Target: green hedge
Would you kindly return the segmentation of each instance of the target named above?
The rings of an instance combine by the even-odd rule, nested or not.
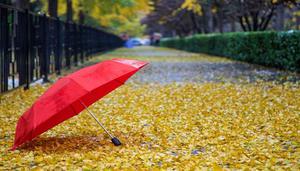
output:
[[[219,56],[223,56],[234,59],[262,65],[267,66],[294,71],[300,71],[300,31],[289,31],[287,32],[243,32],[219,34],[196,35],[184,38],[169,38],[161,40],[160,46],[174,48],[193,52],[210,54]]]

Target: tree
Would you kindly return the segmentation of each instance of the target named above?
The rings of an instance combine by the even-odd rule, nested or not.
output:
[[[212,8],[213,4],[212,1],[207,1],[205,2],[201,2],[202,6],[202,10],[203,16],[202,18],[203,22],[203,27],[204,33],[208,33],[213,32],[213,17]]]
[[[147,24],[150,29],[146,29],[148,33],[158,32],[162,32],[166,35],[170,36],[175,34],[176,35],[183,36],[198,33],[208,33],[213,31],[213,15],[211,10],[212,8],[212,1],[210,0],[165,0],[158,1],[152,1],[152,8],[154,9],[143,21],[143,23]]]
[[[228,0],[227,5],[228,8],[230,8],[228,15],[233,16],[231,17],[237,18],[241,26],[244,31],[259,31],[266,30],[272,18],[276,12],[276,11],[281,5],[296,4],[296,0],[250,0],[252,1],[246,0],[232,0],[230,1]]]
[[[79,24],[84,24],[85,22],[85,15],[83,9],[80,9],[78,15],[79,20]]]
[[[223,33],[224,23],[225,17],[224,12],[225,14],[225,4],[224,0],[213,0],[213,4],[215,9],[216,22],[219,30],[219,32]]]
[[[196,16],[193,11],[201,12],[198,5],[198,7],[189,6],[191,5],[188,3],[184,4],[182,0],[159,0],[155,1],[152,1],[151,5],[152,11],[147,17],[143,19],[143,23],[147,25],[149,29],[147,29],[147,34],[152,34],[155,32],[161,32],[165,35],[171,36],[174,34],[181,36],[192,34],[194,32],[201,32],[200,27],[198,23],[198,20]]]
[[[300,0],[173,0],[175,1],[167,0],[152,0],[151,5],[153,9],[147,17],[142,21],[148,26],[146,30],[149,33],[158,31],[170,36],[176,34],[174,35],[184,36],[197,33],[209,33],[217,31],[221,32],[230,31],[234,31],[242,29],[244,31],[261,31],[269,28],[269,24],[272,18],[276,19],[277,30],[282,30],[284,24],[285,16],[283,12],[287,11],[287,7],[295,6]],[[299,23],[300,20],[295,17],[292,22]],[[241,27],[235,27],[238,22]],[[276,18],[272,17],[276,15]],[[290,14],[291,10],[289,10]]]
[[[58,15],[57,11],[58,5],[58,1],[56,0],[48,0],[48,12],[49,16],[54,17],[56,18]]]
[[[67,11],[66,14],[67,17],[66,18],[67,21],[69,22],[73,21],[73,13],[72,0],[66,0]]]

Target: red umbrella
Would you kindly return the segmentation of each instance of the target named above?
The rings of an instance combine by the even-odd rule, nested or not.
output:
[[[60,79],[47,90],[19,119],[17,125],[14,144],[12,148],[14,150],[25,142],[29,141],[60,123],[76,115],[101,98],[123,84],[130,77],[148,63],[145,62],[125,59],[112,59],[87,67]],[[91,112],[88,109],[88,111],[98,123],[108,134],[112,138],[112,142],[116,145],[121,145],[120,141],[109,133]]]

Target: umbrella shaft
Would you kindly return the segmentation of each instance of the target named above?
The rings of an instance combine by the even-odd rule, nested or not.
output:
[[[100,122],[96,117],[87,107],[84,103],[80,101],[81,103],[85,108],[88,112],[96,121],[104,130],[111,138],[114,138],[108,131]]]

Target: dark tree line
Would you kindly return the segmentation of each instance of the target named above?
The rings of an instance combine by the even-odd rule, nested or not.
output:
[[[233,7],[232,10],[228,9],[227,9],[229,17],[230,16],[235,18],[233,19],[237,19],[240,24],[240,25],[244,31],[261,31],[266,30],[269,25],[271,20],[274,15],[281,16],[279,15],[284,13],[283,12],[284,8],[289,6],[290,5],[297,5],[295,0],[279,0],[275,1],[271,0],[253,0],[249,1],[243,0],[231,0],[226,3],[227,8]],[[283,21],[284,18],[277,18],[278,20]]]
[[[299,0],[197,0],[195,5],[201,5],[201,15],[192,10],[181,7],[185,0],[153,0],[152,5],[153,11],[141,21],[148,26],[147,33],[160,32],[168,36],[175,36],[173,35],[184,36],[199,33],[223,32],[247,31],[261,31],[269,29],[272,27],[277,30],[284,30],[284,20],[286,20],[286,12],[292,13],[294,11],[299,10]],[[299,22],[296,23],[296,28],[299,28]],[[299,15],[296,21],[300,21]]]

